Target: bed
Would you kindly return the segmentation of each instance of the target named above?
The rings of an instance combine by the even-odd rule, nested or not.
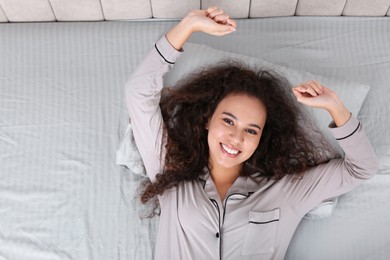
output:
[[[390,251],[390,108],[388,103],[390,98],[390,0],[343,0],[321,1],[317,0],[281,1],[175,1],[111,1],[107,0],[63,1],[58,0],[20,1],[0,0],[0,259],[24,260],[65,259],[153,259],[154,246],[158,217],[146,218],[149,208],[138,201],[139,185],[143,180],[142,165],[136,157],[118,159],[128,131],[128,119],[124,95],[124,87],[127,79],[154,42],[175,24],[189,10],[216,3],[238,20],[238,32],[222,38],[195,34],[190,39],[180,64],[166,77],[166,83],[170,84],[195,67],[222,58],[239,58],[251,63],[274,67],[281,70],[294,81],[315,77],[336,88],[364,126],[380,162],[380,169],[376,176],[351,192],[339,197],[338,202],[331,205],[331,214],[309,216],[302,220],[290,245],[285,260],[334,259],[388,259]]]

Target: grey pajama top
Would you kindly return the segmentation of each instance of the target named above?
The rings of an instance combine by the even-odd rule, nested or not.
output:
[[[188,260],[229,259],[233,260],[266,259],[283,259],[293,234],[304,215],[323,201],[349,191],[365,180],[373,176],[378,168],[376,157],[360,123],[354,116],[342,127],[329,129],[337,140],[345,152],[344,158],[332,160],[328,163],[319,165],[309,170],[299,180],[293,176],[286,176],[277,182],[272,180],[256,182],[248,177],[239,177],[227,192],[225,199],[221,200],[209,173],[196,181],[182,183],[159,196],[161,211],[155,255],[155,259],[172,260]],[[151,181],[155,181],[155,175],[162,172],[164,154],[163,147],[162,127],[163,123],[159,104],[160,92],[163,87],[163,76],[172,66],[181,53],[172,47],[165,37],[162,37],[150,51],[130,78],[126,85],[126,100],[136,143],[143,160],[148,175]]]

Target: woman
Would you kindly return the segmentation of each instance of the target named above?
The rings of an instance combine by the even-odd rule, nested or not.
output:
[[[359,122],[348,110],[334,92],[314,81],[308,82],[292,88],[297,101],[305,105],[327,110],[333,118],[330,130],[345,151],[345,158],[329,160],[326,164],[305,131],[298,123],[300,116],[298,109],[285,90],[288,82],[270,71],[253,71],[242,65],[228,63],[204,70],[179,83],[174,89],[163,88],[162,76],[170,69],[182,51],[183,45],[193,32],[201,32],[221,36],[236,31],[236,22],[215,6],[205,10],[192,11],[164,36],[156,44],[127,83],[127,103],[136,143],[144,162],[147,173],[151,181],[144,190],[141,199],[144,203],[157,196],[161,210],[160,221],[155,256],[159,259],[283,259],[294,231],[305,214],[322,201],[343,194],[374,175],[378,167],[375,155]]]

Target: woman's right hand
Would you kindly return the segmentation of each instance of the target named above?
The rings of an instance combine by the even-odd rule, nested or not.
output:
[[[168,32],[166,36],[169,42],[179,51],[193,32],[203,32],[208,34],[213,35],[219,36],[226,35],[236,30],[236,22],[232,19],[220,9],[216,7],[211,7],[206,10],[196,10],[192,11],[185,16],[177,25]]]
[[[184,19],[190,19],[193,26],[193,32],[197,31],[202,32],[213,35],[220,36],[228,34],[236,30],[236,23],[234,20],[230,19],[228,15],[221,10],[214,6],[209,8],[206,10],[196,10],[189,13]]]

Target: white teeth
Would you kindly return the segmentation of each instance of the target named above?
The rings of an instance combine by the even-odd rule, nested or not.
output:
[[[222,145],[223,149],[228,153],[232,155],[234,155],[238,154],[239,151],[237,150],[231,149],[226,146],[223,144]]]

